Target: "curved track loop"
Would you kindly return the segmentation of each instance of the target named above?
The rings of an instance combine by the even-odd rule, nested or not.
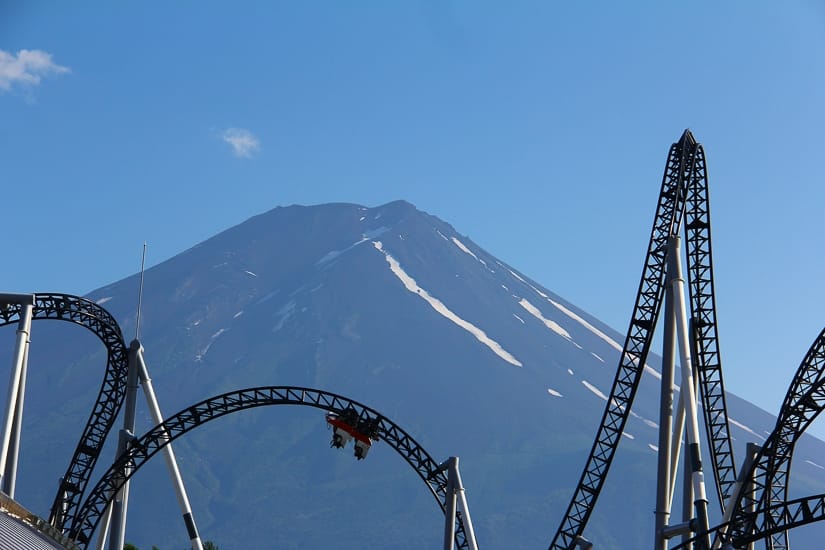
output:
[[[664,174],[649,245],[635,305],[617,371],[595,441],[573,498],[550,546],[550,550],[569,550],[582,533],[596,502],[604,482],[629,415],[651,345],[653,333],[663,297],[666,256],[670,236],[678,233],[685,204],[686,181],[692,177],[697,143],[687,129],[679,141],[671,146]]]
[[[316,389],[299,387],[267,386],[234,391],[210,398],[189,407],[170,417],[138,439],[133,440],[122,457],[112,465],[92,490],[77,515],[68,535],[72,539],[85,548],[91,538],[108,503],[124,483],[145,463],[168,444],[186,433],[211,420],[239,411],[262,406],[277,405],[304,405],[336,413],[353,408],[358,414],[359,420],[377,423],[379,437],[395,449],[418,474],[428,487],[444,512],[447,481],[447,475],[424,449],[405,431],[375,410],[342,396]],[[456,547],[464,549],[468,548],[462,517],[460,513],[456,516]],[[127,476],[123,476],[123,469],[128,466],[131,471]]]
[[[780,503],[769,508],[743,514],[742,518],[749,527],[746,531],[735,530],[733,522],[725,523],[717,526],[709,531],[716,544],[721,544],[722,550],[733,549],[745,549],[749,544],[797,527],[825,520],[825,494],[819,494]],[[674,547],[670,550],[684,550],[692,548],[691,544],[697,543],[706,534],[701,534]]]
[[[600,492],[628,417],[648,354],[664,291],[666,251],[669,237],[678,234],[684,216],[690,304],[695,347],[695,363],[699,372],[698,391],[702,395],[705,424],[720,507],[723,511],[732,493],[736,477],[726,406],[718,341],[713,278],[710,216],[706,161],[703,148],[687,129],[678,142],[671,146],[665,170],[649,246],[633,313],[616,375],[598,433],[573,499],[551,545],[551,550],[568,550],[582,533]]]
[[[36,294],[33,315],[34,320],[45,319],[60,320],[75,323],[89,329],[103,342],[108,354],[106,373],[94,407],[59,488],[51,509],[50,522],[61,530],[74,518],[90,476],[102,449],[105,439],[113,424],[125,397],[127,366],[127,350],[119,326],[113,317],[102,307],[84,298],[65,294]],[[0,310],[0,326],[18,322],[22,309],[20,305],[10,304]]]
[[[689,183],[685,216],[686,251],[688,262],[688,282],[694,342],[694,363],[699,374],[698,388],[702,397],[704,420],[719,503],[723,514],[734,487],[736,476],[727,412],[718,341],[712,261],[711,232],[709,198],[705,157],[701,144],[697,144],[693,171]]]
[[[764,518],[765,525],[770,526],[781,524],[784,510],[781,506],[788,498],[788,476],[796,442],[812,422],[825,408],[825,329],[823,329],[810,347],[798,369],[787,393],[776,426],[758,453],[747,476],[753,482],[754,494],[741,496],[735,503],[731,522],[734,526],[731,536],[741,538],[749,530],[756,526],[747,510],[755,509],[763,510],[770,516]],[[770,539],[766,539],[767,548],[777,550],[790,548],[786,529],[772,529]]]

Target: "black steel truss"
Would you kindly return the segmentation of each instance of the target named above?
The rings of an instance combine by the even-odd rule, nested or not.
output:
[[[788,494],[788,478],[796,442],[825,407],[825,329],[823,329],[812,344],[796,373],[787,393],[775,427],[755,458],[747,477],[753,487],[753,493],[746,492],[735,502],[731,522],[733,526],[731,536],[741,538],[750,529],[757,525],[748,520],[750,510],[758,509],[771,516],[764,518],[764,524],[772,525],[781,523],[782,503],[786,502]],[[777,550],[789,548],[788,532],[784,529],[773,529],[765,541],[767,548]]]
[[[141,466],[171,442],[208,421],[242,410],[269,405],[304,405],[340,414],[354,409],[358,414],[358,424],[377,425],[377,435],[399,453],[426,484],[444,513],[447,482],[447,474],[417,442],[400,427],[373,409],[342,396],[316,389],[301,387],[268,386],[233,391],[204,400],[177,413],[129,444],[126,451],[101,478],[75,516],[68,535],[83,548],[87,546],[108,504],[123,485]],[[456,547],[462,549],[469,548],[460,512],[456,518]]]
[[[668,242],[672,235],[678,234],[685,205],[685,197],[688,185],[694,174],[694,167],[698,145],[690,131],[686,130],[678,142],[671,146],[666,165],[650,240],[636,301],[616,374],[597,435],[573,498],[550,546],[550,550],[567,550],[573,547],[577,538],[581,535],[598,498],[632,407],[633,402],[649,352],[663,296]]]
[[[685,216],[685,228],[688,281],[695,366],[699,376],[697,387],[702,398],[705,425],[718,499],[723,514],[737,479],[729,429],[718,339],[712,260],[710,212],[706,162],[703,147],[697,143],[694,164],[689,183]]]
[[[825,520],[825,494],[820,494],[779,503],[766,509],[762,509],[746,513],[741,518],[748,527],[744,530],[737,530],[733,521],[719,525],[708,531],[714,538],[715,544],[721,544],[721,549],[744,549],[749,544],[790,529]],[[674,547],[670,550],[684,550],[691,548],[691,544],[698,542],[705,534],[700,534]]]
[[[74,518],[91,474],[99,456],[106,438],[118,414],[125,396],[127,369],[127,350],[118,323],[104,308],[84,298],[65,294],[48,293],[34,295],[33,320],[48,319],[66,321],[81,325],[95,334],[107,348],[107,367],[99,394],[65,474],[61,480],[50,514],[50,523],[62,531]],[[20,320],[22,305],[12,303],[0,308],[0,327]]]

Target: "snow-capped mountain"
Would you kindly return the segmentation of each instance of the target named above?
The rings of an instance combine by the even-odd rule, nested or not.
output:
[[[217,235],[146,272],[141,327],[146,357],[163,412],[170,414],[201,399],[229,390],[262,385],[303,385],[340,393],[377,409],[412,434],[437,460],[458,455],[480,546],[487,548],[546,548],[575,488],[603,411],[624,336],[495,257],[444,222],[400,200],[375,208],[346,204],[276,208]],[[366,461],[356,462],[349,452],[329,448],[329,432],[319,411],[292,407],[271,407],[234,415],[202,426],[175,444],[201,534],[226,550],[245,548],[439,548],[444,517],[416,474],[387,446],[377,442]],[[75,326],[34,326],[18,497],[22,503],[44,516],[94,399],[105,362],[99,343]],[[636,548],[651,543],[658,408],[657,358],[651,358],[620,449],[586,535],[601,548]],[[161,460],[140,471],[133,482],[127,539],[142,548],[184,548],[188,540]],[[115,314],[126,335],[134,335],[138,280],[136,275],[90,293],[89,297]],[[825,443],[807,437],[798,447],[793,488],[803,495],[825,489]],[[773,426],[773,417],[733,395],[728,401],[738,457],[747,441],[760,442]],[[139,433],[151,428],[148,413],[139,408]],[[13,330],[6,330],[1,343],[11,342]]]

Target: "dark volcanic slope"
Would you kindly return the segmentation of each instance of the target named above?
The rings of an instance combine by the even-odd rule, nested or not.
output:
[[[495,258],[442,221],[400,200],[374,209],[348,204],[277,208],[226,231],[147,271],[141,336],[163,411],[170,413],[203,398],[228,390],[260,385],[307,385],[343,394],[379,410],[414,435],[437,460],[458,454],[480,543],[485,548],[546,548],[576,484],[603,410],[623,336]],[[201,532],[224,550],[239,548],[423,548],[439,546],[443,517],[421,481],[388,446],[377,443],[366,461],[357,464],[348,451],[331,450],[322,413],[298,407],[271,407],[223,418],[200,428],[176,444]],[[69,326],[36,326],[19,496],[25,505],[45,514],[95,393],[104,360],[96,342]],[[602,548],[633,548],[648,544],[652,530],[657,406],[656,362],[651,359],[628,429],[587,535]],[[133,486],[128,539],[142,547],[185,548],[187,541],[162,464],[157,460],[139,473]],[[89,295],[114,313],[129,336],[134,333],[137,277],[131,277]],[[732,429],[739,452],[747,440],[758,440],[773,426],[771,416],[731,396]],[[809,438],[800,448],[795,466],[801,493],[823,489],[823,470],[815,463],[825,450],[821,442]],[[142,410],[140,432],[149,428],[148,415]]]

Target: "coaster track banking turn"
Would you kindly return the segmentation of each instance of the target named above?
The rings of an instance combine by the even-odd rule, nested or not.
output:
[[[127,351],[119,326],[113,317],[102,307],[84,298],[65,294],[47,293],[36,294],[33,310],[33,320],[48,319],[66,321],[81,325],[95,334],[107,349],[107,367],[98,397],[55,497],[50,514],[50,523],[61,530],[73,520],[92,472],[101,452],[106,438],[119,412],[125,397],[128,358]],[[0,308],[0,327],[19,321],[23,306],[11,303]]]
[[[636,301],[617,371],[596,438],[573,498],[550,546],[550,550],[569,550],[582,534],[600,493],[628,418],[649,352],[664,292],[666,258],[669,237],[679,234],[683,215],[685,219],[691,312],[696,342],[696,362],[699,375],[698,389],[702,396],[706,428],[719,502],[723,509],[732,492],[736,477],[728,424],[717,335],[711,256],[711,243],[706,163],[703,148],[687,129],[678,142],[671,146],[666,165],[650,240]]]
[[[302,405],[321,409],[338,414],[353,408],[358,414],[359,421],[377,424],[378,436],[396,450],[425,482],[441,508],[445,512],[444,500],[448,481],[446,471],[405,431],[375,410],[342,396],[316,389],[299,387],[267,386],[233,391],[204,400],[177,413],[129,444],[126,453],[114,463],[90,492],[87,499],[75,517],[67,536],[85,548],[92,536],[107,505],[123,484],[144,464],[153,456],[174,440],[211,420],[239,411],[257,407],[273,405]],[[469,549],[462,516],[459,512],[456,517],[455,534],[456,548]]]
[[[776,426],[756,456],[746,477],[753,485],[754,495],[743,494],[733,504],[733,514],[730,522],[714,527],[710,532],[719,543],[730,543],[736,548],[743,547],[750,542],[765,538],[766,548],[776,550],[789,548],[788,529],[825,519],[825,494],[788,501],[788,476],[796,443],[813,421],[825,408],[825,329],[823,329],[810,348],[797,371],[785,398]]]

